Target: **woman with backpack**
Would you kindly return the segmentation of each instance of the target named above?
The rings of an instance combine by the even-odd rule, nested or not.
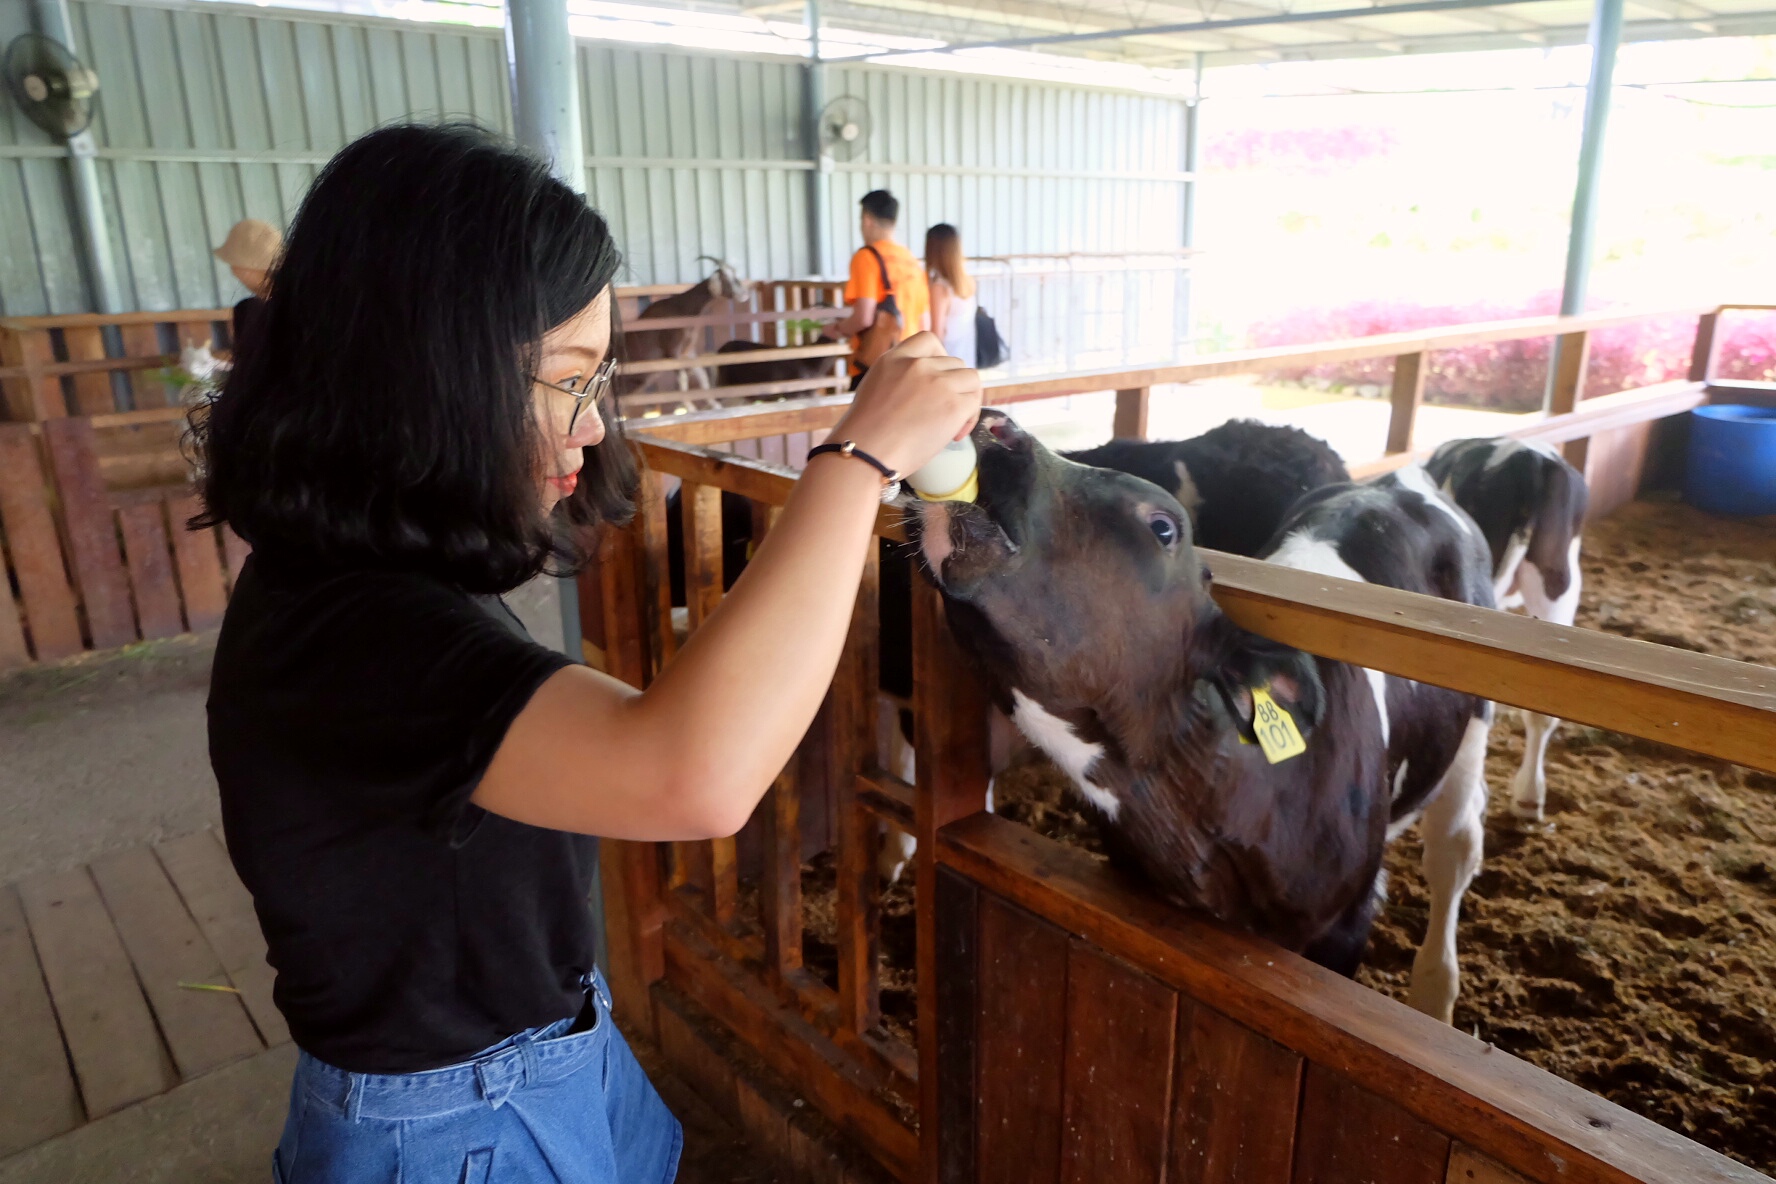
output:
[[[931,303],[932,331],[941,341],[946,352],[971,367],[976,365],[977,355],[976,315],[978,307],[976,283],[968,272],[958,230],[949,223],[938,223],[928,230],[925,242],[925,261],[929,276]]]

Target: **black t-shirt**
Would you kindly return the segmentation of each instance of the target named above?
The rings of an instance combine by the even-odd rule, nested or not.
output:
[[[216,651],[208,706],[210,747],[230,855],[253,899],[277,975],[273,996],[299,1046],[327,1063],[358,1072],[411,1072],[456,1063],[522,1029],[575,1015],[584,999],[578,978],[594,966],[593,926],[588,903],[596,851],[589,837],[532,827],[482,810],[468,801],[509,726],[541,684],[570,660],[534,642],[498,598],[478,598],[422,575],[364,571],[313,579],[284,578],[256,556],[248,560],[229,604]]]

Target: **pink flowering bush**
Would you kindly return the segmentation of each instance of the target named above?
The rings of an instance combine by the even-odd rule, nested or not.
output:
[[[1397,145],[1397,137],[1387,128],[1358,126],[1322,128],[1246,129],[1209,135],[1203,147],[1203,165],[1207,171],[1225,172],[1264,169],[1308,175],[1328,175],[1362,161],[1388,156]]]
[[[1517,304],[1420,305],[1388,301],[1361,302],[1337,308],[1295,310],[1254,325],[1249,333],[1253,347],[1293,345],[1553,314],[1558,297],[1549,291]],[[1435,351],[1428,356],[1426,401],[1508,411],[1528,411],[1541,407],[1552,347],[1551,338],[1534,338]],[[1584,394],[1592,397],[1681,378],[1687,375],[1696,326],[1693,316],[1651,319],[1592,333]],[[1776,380],[1776,318],[1727,315],[1716,374],[1724,378]],[[1344,388],[1368,385],[1386,388],[1391,380],[1392,358],[1378,358],[1276,372],[1274,379]]]
[[[1776,314],[1727,312],[1722,319],[1722,338],[1717,355],[1715,373],[1718,378],[1742,381],[1776,381]]]

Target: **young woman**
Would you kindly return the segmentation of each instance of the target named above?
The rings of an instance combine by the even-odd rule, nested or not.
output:
[[[340,152],[314,184],[292,228],[264,320],[198,432],[208,521],[228,523],[254,547],[230,602],[216,653],[209,704],[210,742],[230,854],[255,903],[277,975],[275,998],[301,1051],[274,1174],[282,1183],[411,1180],[653,1184],[675,1174],[681,1134],[612,1024],[587,912],[592,836],[676,841],[732,834],[748,816],[810,723],[837,664],[885,479],[864,455],[908,472],[974,424],[980,381],[924,334],[874,366],[833,438],[857,447],[813,458],[780,521],[718,611],[647,691],[639,693],[531,641],[498,594],[578,560],[572,528],[626,515],[635,472],[612,410],[612,281],[620,259],[603,220],[541,165],[478,129],[398,127],[374,132]]]
[[[925,259],[930,279],[932,331],[940,339],[946,352],[971,367],[977,363],[976,320],[977,302],[975,281],[968,273],[959,234],[953,225],[939,222],[927,231],[925,246]]]

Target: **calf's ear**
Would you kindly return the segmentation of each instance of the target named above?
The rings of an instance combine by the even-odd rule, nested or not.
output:
[[[1319,723],[1325,712],[1325,694],[1315,658],[1301,651],[1253,637],[1250,643],[1236,650],[1211,677],[1221,692],[1243,735],[1251,739],[1255,711],[1253,690],[1265,690],[1278,705],[1288,711],[1305,739]]]

